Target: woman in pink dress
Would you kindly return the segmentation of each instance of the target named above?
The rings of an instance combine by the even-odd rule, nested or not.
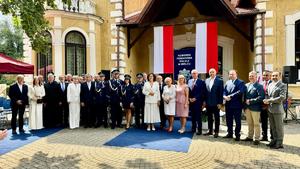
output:
[[[176,116],[179,117],[180,117],[181,124],[181,128],[177,131],[181,134],[185,132],[186,120],[188,116],[189,108],[189,104],[188,100],[189,96],[189,90],[187,85],[185,81],[185,77],[183,75],[179,75],[178,78],[178,82],[176,90]]]

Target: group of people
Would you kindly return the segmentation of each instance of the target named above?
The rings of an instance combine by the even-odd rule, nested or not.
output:
[[[81,77],[69,75],[59,77],[59,82],[55,82],[53,73],[49,73],[45,83],[42,76],[34,77],[32,86],[24,85],[24,78],[21,74],[17,76],[17,82],[10,87],[9,94],[12,110],[12,126],[13,134],[16,134],[16,118],[19,114],[19,132],[24,132],[23,125],[23,116],[26,104],[30,106],[29,125],[30,129],[34,130],[46,127],[55,127],[59,125],[63,125],[72,129],[77,128],[81,125],[85,127],[92,127],[109,126],[113,129],[117,127],[122,127],[123,116],[125,113],[125,129],[131,128],[132,122],[133,115],[136,128],[144,128],[148,131],[156,131],[154,123],[160,123],[160,127],[165,129],[169,132],[173,132],[174,116],[180,117],[181,128],[177,131],[183,134],[186,130],[186,122],[189,115],[192,119],[192,131],[198,135],[202,135],[202,115],[205,108],[208,119],[208,132],[204,134],[219,137],[220,115],[220,110],[224,104],[226,112],[227,135],[223,138],[232,138],[235,134],[235,140],[239,141],[240,137],[242,109],[245,113],[248,125],[248,135],[243,141],[252,141],[255,145],[259,144],[261,134],[260,120],[262,124],[263,135],[262,140],[268,140],[268,121],[270,122],[271,134],[271,141],[269,145],[272,148],[282,148],[283,136],[283,104],[286,94],[286,87],[280,80],[280,72],[263,72],[264,79],[262,83],[257,82],[257,73],[252,70],[249,74],[249,83],[245,84],[242,80],[238,79],[236,70],[229,71],[229,80],[224,84],[222,79],[217,76],[216,70],[212,68],[209,72],[209,77],[205,80],[199,79],[197,70],[191,70],[192,78],[187,81],[183,75],[179,75],[175,85],[171,76],[163,79],[161,75],[138,73],[136,77],[136,83],[132,84],[130,75],[126,74],[123,81],[119,77],[119,70],[112,70],[112,79],[106,80],[105,75],[101,72],[94,77],[88,74]],[[233,119],[237,125],[233,133]],[[108,111],[110,116],[109,120]]]

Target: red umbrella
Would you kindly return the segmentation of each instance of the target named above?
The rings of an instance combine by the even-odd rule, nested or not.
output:
[[[0,73],[9,74],[34,74],[34,65],[29,64],[12,58],[2,53],[0,53]]]

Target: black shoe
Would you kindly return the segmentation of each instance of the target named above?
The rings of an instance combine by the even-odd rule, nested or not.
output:
[[[23,129],[19,129],[20,134],[21,133],[25,133],[25,130]]]
[[[17,134],[16,130],[12,130],[12,134]]]
[[[118,128],[123,128],[122,125],[117,125]]]
[[[241,140],[243,141],[253,141],[253,139],[247,137],[244,139]]]
[[[112,124],[111,129],[115,129],[115,126],[113,125]]]
[[[214,136],[214,138],[218,138],[219,134],[218,136],[218,133],[215,133]]]
[[[206,136],[213,135],[213,133],[212,132],[208,132],[203,135]]]
[[[236,137],[235,140],[236,141],[240,141],[240,137]]]
[[[192,132],[195,133],[196,132],[196,128],[192,128]]]
[[[270,142],[270,143],[265,146],[267,146],[271,147],[275,145],[277,143],[273,141]]]
[[[104,124],[104,128],[107,128],[108,126],[108,124]]]
[[[255,145],[259,145],[260,143],[260,141],[258,140],[256,140],[252,143]]]
[[[233,136],[229,134],[227,134],[227,135],[222,138],[233,138]]]
[[[202,135],[202,133],[203,132],[199,131],[195,134],[198,135]]]
[[[270,146],[271,149],[277,149],[284,148],[283,145],[273,145],[275,146]]]
[[[267,137],[263,137],[260,141],[268,141],[268,138]]]

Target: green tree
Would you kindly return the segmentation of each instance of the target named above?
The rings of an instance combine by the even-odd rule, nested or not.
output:
[[[20,59],[23,58],[23,31],[21,27],[19,26],[12,25],[8,20],[4,20],[0,22],[0,53],[3,53],[11,57],[16,59]],[[0,84],[6,83],[7,84],[11,84],[15,81],[15,77],[10,75],[0,75]]]
[[[1,22],[0,23],[0,53],[4,53],[9,56],[16,59],[19,59],[23,57],[23,31],[20,26],[14,26],[9,23],[9,21],[5,20]]]
[[[56,8],[55,0],[0,0],[0,11],[4,14],[11,14],[14,18],[14,24],[20,26],[24,30],[26,34],[30,39],[32,48],[38,52],[43,52],[47,49],[48,45],[48,39],[44,36],[44,32],[50,30],[49,22],[44,18],[46,8],[44,7],[48,6],[52,8]],[[71,0],[62,0],[65,4],[70,4]]]

